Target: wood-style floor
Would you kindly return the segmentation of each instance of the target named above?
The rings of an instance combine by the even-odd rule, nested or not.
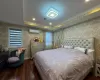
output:
[[[37,70],[35,66],[33,61],[31,60],[25,60],[23,65],[17,68],[8,68],[0,72],[0,80],[41,80],[41,79]],[[98,76],[97,78],[93,76],[89,75],[88,75],[85,80],[100,80],[100,79]]]

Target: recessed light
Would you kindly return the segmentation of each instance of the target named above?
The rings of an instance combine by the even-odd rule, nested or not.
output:
[[[91,0],[85,0],[85,2],[89,2]]]
[[[35,18],[31,19],[34,21],[37,19]]]
[[[50,25],[52,25],[51,21],[49,24]]]

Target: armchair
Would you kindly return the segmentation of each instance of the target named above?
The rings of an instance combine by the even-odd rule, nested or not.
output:
[[[23,64],[24,60],[24,56],[25,50],[23,50],[21,54],[19,56],[19,61],[18,61],[14,63],[8,63],[8,66],[11,67],[17,67]],[[16,52],[18,50],[14,50],[16,51],[13,51],[10,53],[10,57],[16,57]]]

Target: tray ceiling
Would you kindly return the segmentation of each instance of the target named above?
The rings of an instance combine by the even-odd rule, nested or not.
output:
[[[93,9],[97,7],[98,8],[100,8],[100,6],[97,5],[100,5],[100,0],[90,0],[89,2],[85,2],[85,0],[24,0],[24,19],[25,25],[28,25],[32,27],[36,27],[42,29],[52,30],[54,31],[59,29],[62,28],[70,26],[73,24],[75,24],[81,21],[83,21],[99,16],[100,13],[93,14],[85,16],[83,16],[87,14],[85,13],[88,13],[89,9],[91,11]],[[48,18],[46,15],[47,11],[51,8],[53,8],[57,10],[59,14],[56,18],[52,19]],[[31,19],[33,18],[37,19],[34,21]],[[52,26],[49,25],[50,21],[52,24]]]

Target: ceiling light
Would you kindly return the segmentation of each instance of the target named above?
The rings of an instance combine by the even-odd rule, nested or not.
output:
[[[52,25],[51,21],[49,24],[50,25]]]
[[[35,21],[37,19],[34,18],[31,20]]]
[[[58,15],[58,11],[53,8],[50,8],[46,15],[48,17],[52,19],[56,18]]]
[[[97,9],[94,9],[87,13],[89,14],[89,15],[97,12],[100,11],[100,8],[95,8]]]
[[[89,2],[91,0],[85,0],[85,2]]]

